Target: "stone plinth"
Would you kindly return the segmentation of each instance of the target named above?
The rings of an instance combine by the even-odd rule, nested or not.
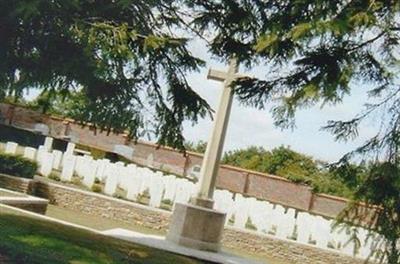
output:
[[[220,240],[221,242],[225,222],[226,214],[218,211],[189,204],[176,203],[174,211],[170,221],[170,225],[167,237],[167,240],[171,241],[180,245],[200,250],[212,251],[216,252],[220,250]]]

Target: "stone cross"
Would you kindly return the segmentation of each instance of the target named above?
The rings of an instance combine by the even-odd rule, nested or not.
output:
[[[194,199],[194,204],[205,207],[212,208],[213,206],[213,195],[221,157],[228,123],[233,99],[233,95],[234,93],[231,87],[232,82],[243,76],[238,74],[238,63],[236,58],[230,58],[228,72],[224,72],[216,70],[210,69],[207,78],[213,80],[223,82],[223,89],[218,110],[217,111],[215,116],[214,127],[209,141],[208,142],[202,165],[199,190],[197,195]]]

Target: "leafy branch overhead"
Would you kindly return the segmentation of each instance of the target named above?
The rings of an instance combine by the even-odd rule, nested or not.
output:
[[[236,82],[236,92],[239,99],[243,104],[263,109],[271,106],[276,125],[286,128],[293,126],[296,110],[318,104],[335,104],[341,102],[346,95],[350,94],[351,88],[357,85],[365,86],[374,102],[382,102],[366,106],[368,115],[361,114],[365,118],[385,108],[391,113],[375,140],[382,143],[379,147],[390,148],[389,142],[384,140],[392,133],[399,133],[395,124],[400,115],[396,106],[400,104],[398,76],[399,69],[400,1],[330,1],[326,0],[312,1],[267,1],[247,0],[241,1],[224,0],[220,1],[190,1],[190,5],[198,12],[192,26],[198,30],[212,30],[213,34],[210,38],[210,50],[216,55],[226,57],[234,55],[249,67],[263,63],[267,65],[264,79],[242,78]],[[351,134],[358,134],[357,130],[362,120],[357,116],[352,122],[330,122],[327,129],[337,134],[339,139],[345,139],[351,130]]]
[[[7,96],[21,97],[24,91],[32,87],[39,87],[49,102],[61,94],[65,97],[78,90],[82,89],[84,96],[83,104],[74,111],[76,118],[94,124],[101,129],[110,129],[116,132],[128,130],[133,140],[145,135],[158,137],[159,143],[183,148],[182,123],[185,119],[193,121],[210,113],[210,106],[190,88],[185,77],[188,72],[196,71],[205,63],[188,52],[188,40],[172,33],[174,28],[179,27],[176,11],[179,6],[175,1],[51,1],[40,0],[33,1],[21,0],[17,1],[0,1],[0,40],[0,70],[2,74],[0,78],[0,95]]]
[[[361,146],[343,157],[337,165],[339,172],[342,176],[341,168],[349,167],[349,162],[358,160],[371,162],[371,167],[355,186],[355,201],[343,213],[346,217],[338,219],[342,222],[351,219],[353,223],[364,224],[365,214],[359,213],[357,202],[363,201],[370,208],[382,207],[384,210],[373,210],[373,222],[366,226],[379,234],[379,247],[375,248],[381,262],[393,264],[400,262],[399,238],[399,186],[398,177],[400,169],[400,84],[399,80],[400,66],[400,2],[395,0],[384,1],[378,0],[355,1],[305,0],[296,1],[288,0],[237,0],[203,1],[199,0],[188,3],[196,12],[192,26],[197,30],[209,33],[209,48],[215,55],[224,57],[235,56],[243,63],[250,67],[262,64],[266,65],[264,78],[241,78],[234,85],[236,95],[243,104],[261,109],[271,108],[277,126],[285,128],[294,126],[295,115],[297,110],[315,105],[338,104],[348,95],[355,90],[362,90],[370,96],[364,110],[350,120],[329,121],[324,128],[333,133],[336,139],[346,142],[357,137],[362,124],[369,127],[375,125],[375,134]],[[356,178],[355,174],[346,172],[350,179]]]

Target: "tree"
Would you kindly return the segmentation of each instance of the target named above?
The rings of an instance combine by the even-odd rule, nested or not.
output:
[[[207,146],[207,142],[201,140],[197,142],[197,143],[189,141],[184,144],[184,146],[186,150],[195,152],[200,153],[205,153]]]
[[[185,74],[199,69],[204,63],[199,59],[191,55],[187,48],[188,39],[181,35],[174,34],[181,26],[178,9],[179,2],[166,0],[144,1],[119,0],[115,1],[86,1],[40,0],[34,1],[22,0],[10,1],[0,0],[0,98],[8,95],[19,98],[25,90],[34,87],[42,89],[45,100],[51,103],[58,95],[66,96],[72,91],[81,91],[85,95],[84,106],[79,108],[79,116],[82,121],[89,122],[100,128],[120,132],[127,130],[132,138],[136,139],[144,135],[152,135],[157,137],[159,143],[183,148],[182,123],[185,120],[195,121],[211,112],[208,104],[193,91],[185,79]]]
[[[355,198],[368,204],[373,203],[385,209],[375,211],[378,215],[374,230],[378,231],[388,241],[384,257],[391,263],[400,263],[399,254],[393,247],[400,242],[400,230],[391,228],[398,218],[398,192],[400,188],[397,184],[389,183],[388,188],[394,191],[384,192],[384,198],[379,194],[385,181],[375,180],[388,177],[388,168],[399,168],[400,108],[400,89],[397,77],[400,69],[399,57],[400,43],[400,2],[393,0],[340,1],[320,0],[282,1],[236,0],[204,1],[190,1],[190,6],[197,12],[192,24],[195,29],[203,32],[208,31],[213,33],[209,39],[210,49],[214,54],[225,58],[235,56],[249,67],[263,62],[267,64],[265,79],[242,78],[233,85],[238,98],[243,104],[263,109],[270,106],[277,126],[284,128],[294,127],[295,114],[298,109],[318,104],[324,105],[340,103],[356,84],[367,88],[372,103],[366,104],[365,110],[350,120],[329,121],[324,128],[332,133],[337,140],[347,141],[357,137],[360,124],[375,115],[380,115],[380,120],[376,135],[367,141],[361,146],[343,157],[337,165],[341,166],[356,158],[372,162],[375,166],[359,187],[358,194]]]
[[[252,146],[245,149],[241,149],[225,153],[222,161],[223,163],[243,168],[280,176],[288,179],[294,182],[306,184],[311,186],[315,192],[317,192],[351,198],[355,188],[353,187],[354,181],[353,177],[349,180],[345,177],[340,177],[337,175],[345,175],[349,173],[348,168],[341,168],[341,170],[333,169],[329,170],[327,164],[300,153],[294,151],[287,147],[282,146],[269,151],[261,147]],[[358,168],[358,166],[352,165],[352,167]]]

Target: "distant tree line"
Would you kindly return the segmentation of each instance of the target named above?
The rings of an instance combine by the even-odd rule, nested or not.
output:
[[[291,181],[308,185],[312,187],[314,191],[348,198],[352,198],[353,194],[366,177],[370,168],[368,164],[363,163],[357,164],[346,163],[335,166],[323,161],[314,159],[313,157],[297,152],[286,146],[280,146],[269,151],[262,147],[251,146],[244,149],[240,149],[226,152],[223,157],[222,163],[264,173],[276,175],[283,177]],[[208,142],[200,141],[196,143],[192,142],[186,142],[185,147],[190,151],[204,153]]]

